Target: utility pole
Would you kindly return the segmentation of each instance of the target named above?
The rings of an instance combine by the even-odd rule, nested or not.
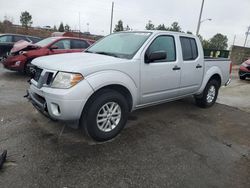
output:
[[[234,46],[236,39],[236,35],[234,35],[233,43],[233,47]]]
[[[80,39],[81,27],[80,14],[80,13],[79,11],[79,37]]]
[[[113,21],[113,12],[114,6],[114,2],[112,2],[112,7],[111,14],[111,18],[110,31],[110,35],[112,33],[112,29]]]
[[[196,35],[198,36],[200,28],[202,15],[203,11],[204,4],[204,0],[202,0],[202,3],[199,17],[197,28]]]
[[[248,36],[250,33],[250,27],[249,25],[247,32],[246,31],[246,36],[244,44],[244,48],[245,47],[247,42]]]

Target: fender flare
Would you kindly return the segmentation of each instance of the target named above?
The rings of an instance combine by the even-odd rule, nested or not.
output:
[[[197,94],[201,94],[206,86],[208,82],[211,78],[212,76],[216,75],[216,74],[220,76],[221,80],[223,80],[222,73],[219,67],[215,66],[214,66],[210,68],[206,71],[206,72],[204,76],[203,81],[199,90],[197,93]]]
[[[100,89],[107,86],[114,85],[119,85],[125,87],[130,93],[132,97],[132,109],[135,107],[138,102],[138,86],[130,76],[123,72],[115,70],[109,70],[107,71],[103,71],[97,72],[88,76],[85,78],[88,82],[89,84],[92,88],[94,92],[91,94],[93,94]],[[90,97],[93,95],[89,96]]]

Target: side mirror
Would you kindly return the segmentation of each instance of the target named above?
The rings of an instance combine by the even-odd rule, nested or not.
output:
[[[50,48],[50,50],[58,49],[58,46],[52,45]]]
[[[146,62],[147,63],[153,62],[158,60],[162,60],[167,58],[167,52],[165,51],[154,51],[156,52],[151,52],[153,53],[149,54],[147,59]]]

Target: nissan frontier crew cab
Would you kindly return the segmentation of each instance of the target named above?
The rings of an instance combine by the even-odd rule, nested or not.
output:
[[[32,61],[36,71],[28,91],[28,96],[33,105],[44,114],[52,119],[72,122],[77,122],[80,128],[82,128],[94,139],[98,141],[103,141],[111,139],[117,135],[123,128],[126,123],[129,112],[137,109],[178,99],[193,95],[198,106],[205,108],[210,107],[215,103],[220,86],[227,85],[230,81],[231,63],[226,59],[204,59],[203,50],[199,38],[195,36],[183,33],[163,31],[134,31],[132,32],[121,32],[112,34],[104,38],[89,48],[85,52],[57,55],[52,55],[48,57],[41,57]]]

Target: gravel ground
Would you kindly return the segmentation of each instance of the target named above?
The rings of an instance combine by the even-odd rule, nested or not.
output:
[[[179,187],[183,188],[206,187],[238,187],[250,188],[250,121],[249,106],[250,100],[242,101],[248,99],[250,88],[249,81],[240,82],[235,75],[231,86],[222,89],[218,101],[228,105],[216,104],[210,109],[201,109],[195,106],[192,98],[185,99],[133,112],[126,127],[116,139],[100,144],[93,142],[78,130],[65,127],[61,123],[53,122],[44,117],[31,106],[23,96],[28,85],[26,76],[4,70],[0,64],[0,150],[7,149],[8,153],[7,161],[0,173],[0,188],[25,187],[136,187]],[[236,100],[230,103],[230,96]],[[243,92],[237,94],[238,89]]]

